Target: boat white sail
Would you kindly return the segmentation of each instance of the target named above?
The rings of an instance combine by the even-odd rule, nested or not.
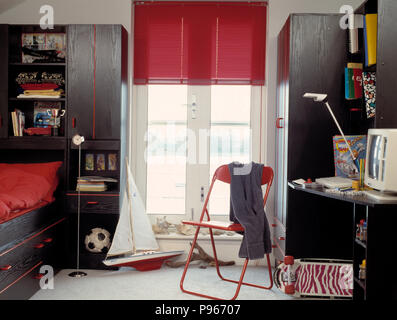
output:
[[[159,247],[157,242],[148,216],[145,209],[144,204],[134,180],[128,164],[127,158],[126,163],[127,184],[124,189],[119,221],[114,234],[111,246],[103,263],[108,266],[129,266],[137,268],[139,270],[151,270],[160,268],[164,259],[179,255],[184,251],[171,251],[163,252],[157,251]]]

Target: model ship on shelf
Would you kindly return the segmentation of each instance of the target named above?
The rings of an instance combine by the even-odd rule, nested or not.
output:
[[[164,261],[173,257],[181,255],[184,251],[160,251],[148,217],[146,213],[142,199],[136,186],[127,162],[127,186],[124,195],[119,220],[112,242],[111,246],[103,263],[107,266],[128,267],[132,267],[140,271],[146,271],[160,269]]]
[[[86,191],[99,192],[103,192],[107,190],[107,183],[117,183],[117,180],[113,178],[96,176],[83,176],[79,178],[78,177],[77,182],[76,191]]]

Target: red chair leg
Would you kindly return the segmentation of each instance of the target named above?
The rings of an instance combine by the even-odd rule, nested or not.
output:
[[[183,292],[190,293],[190,292],[185,290],[183,287],[184,280],[187,272],[187,270],[191,261],[192,256],[195,246],[197,239],[199,233],[200,227],[197,227],[197,228],[193,241],[191,245],[190,251],[186,262],[182,276],[180,283],[180,287]]]
[[[268,267],[269,271],[270,285],[267,287],[254,284],[250,283],[243,282],[244,276],[250,259],[246,258],[243,266],[239,281],[234,280],[225,278],[221,275],[217,256],[216,251],[212,230],[210,228],[210,233],[212,248],[213,248],[215,265],[218,275],[222,280],[238,284],[234,296],[229,300],[235,300],[239,293],[242,285],[246,285],[258,288],[267,290],[271,289],[273,285],[273,281],[271,268],[269,254],[266,254]],[[222,298],[216,297],[195,292],[187,290],[183,287],[184,280],[192,257],[193,252],[197,239],[200,227],[198,227],[194,238],[192,244],[184,270],[182,276],[180,283],[180,287],[183,292],[205,298],[219,300],[225,300]]]
[[[215,263],[216,268],[218,276],[223,280],[239,284],[239,281],[234,280],[223,277],[220,271],[219,265],[216,252],[215,243],[212,231],[212,229],[210,229],[210,235],[213,251]],[[242,284],[258,288],[269,290],[273,287],[273,278],[270,260],[269,254],[266,254],[268,270],[269,274],[270,285],[266,287],[267,286],[262,286],[250,283],[248,283],[242,282]],[[248,263],[248,259],[246,259],[245,264],[249,264]],[[244,272],[245,274],[246,265],[245,265]],[[242,275],[244,275],[243,272]]]

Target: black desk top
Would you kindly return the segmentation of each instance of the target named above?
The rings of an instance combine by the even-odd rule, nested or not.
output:
[[[289,182],[288,185],[292,189],[306,192],[326,197],[331,198],[338,200],[345,201],[361,205],[369,206],[374,207],[376,206],[397,205],[397,200],[394,202],[388,202],[378,201],[369,197],[364,194],[356,195],[351,195],[344,193],[338,193],[326,191],[327,188],[322,187],[310,188],[306,188],[299,185],[293,184]]]

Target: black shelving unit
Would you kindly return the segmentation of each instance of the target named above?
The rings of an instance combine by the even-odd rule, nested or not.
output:
[[[333,245],[335,249],[333,253],[334,258],[351,260],[353,264],[353,300],[397,299],[397,281],[389,275],[388,271],[396,261],[394,252],[397,252],[397,242],[392,228],[397,222],[397,203],[382,203],[362,195],[354,196],[327,192],[322,189],[315,190],[299,187],[289,188],[296,199],[303,199],[309,207],[311,199],[321,198],[324,203],[324,207],[317,207],[317,216],[326,214],[325,207],[330,207],[334,209],[334,214],[326,217],[332,219],[331,228],[318,224],[318,218],[311,217],[316,222],[309,226],[316,230],[307,230],[308,235],[302,235],[301,242],[311,238],[312,244],[306,250],[307,255],[314,252],[313,257],[319,257],[321,253],[329,251],[329,246]],[[356,225],[364,219],[367,223],[367,241],[356,239]],[[366,264],[365,279],[359,279],[359,266],[365,258]],[[300,248],[290,246],[295,250]],[[329,241],[323,240],[328,238]]]
[[[126,147],[126,134],[123,130],[127,127],[128,55],[128,32],[120,25],[82,25],[56,25],[50,30],[42,30],[39,25],[0,25],[0,81],[2,85],[0,89],[0,162],[39,162],[62,161],[60,186],[57,191],[57,199],[61,199],[64,205],[62,209],[67,216],[67,239],[63,239],[68,245],[64,253],[66,262],[62,267],[74,268],[76,264],[76,248],[74,244],[76,237],[77,196],[76,185],[78,174],[78,147],[71,142],[73,135],[78,134],[84,136],[85,140],[82,146],[82,175],[97,175],[115,178],[118,182],[110,185],[106,192],[81,192],[82,207],[81,214],[80,252],[82,256],[80,268],[106,268],[102,262],[104,257],[86,250],[84,244],[84,239],[89,227],[103,227],[113,234],[118,221],[121,198],[120,189],[124,182],[122,173]],[[66,112],[61,123],[62,128],[58,136],[38,135],[14,136],[12,120],[10,114],[16,107],[25,113],[26,128],[33,127],[34,105],[38,102],[58,102]],[[65,33],[67,50],[65,62],[39,62],[27,63],[22,61],[21,37],[23,33],[44,33]],[[44,72],[61,73],[65,81],[63,88],[65,94],[60,98],[18,98],[18,86],[14,78],[21,72],[36,72],[40,73]],[[103,154],[105,158],[105,170],[85,170],[85,154]],[[114,154],[116,169],[109,169],[109,154]]]
[[[368,128],[397,128],[397,113],[394,106],[396,88],[394,84],[397,67],[395,60],[397,49],[395,38],[397,7],[397,0],[367,0],[357,9],[356,14],[378,13],[377,38],[377,65],[364,67],[364,71],[376,72],[376,116],[367,120],[364,99],[346,102],[344,88],[344,69],[349,61],[364,63],[364,45],[362,28],[359,35],[359,52],[354,55],[348,53],[348,30],[343,30],[338,26],[342,15],[294,14],[289,16],[278,37],[278,65],[276,137],[277,141],[276,172],[276,214],[274,218],[273,241],[276,263],[286,255],[302,258],[318,257],[353,260],[355,280],[354,299],[375,299],[380,297],[395,298],[397,293],[397,285],[395,281],[384,280],[381,276],[385,273],[387,261],[391,260],[391,266],[396,261],[390,255],[397,250],[395,239],[387,228],[396,223],[395,207],[368,203],[363,199],[355,199],[354,204],[356,210],[352,220],[352,202],[344,201],[333,195],[325,195],[309,189],[299,192],[287,187],[287,182],[300,178],[313,180],[320,177],[330,177],[335,175],[332,136],[340,134],[329,114],[323,107],[302,97],[305,92],[326,93],[333,111],[345,134],[366,134]],[[367,219],[368,237],[367,242],[355,241],[355,223],[361,219]],[[352,108],[359,108],[361,112],[361,119],[358,127],[352,128],[349,111]],[[366,259],[366,279],[358,281],[358,269],[363,259]]]

